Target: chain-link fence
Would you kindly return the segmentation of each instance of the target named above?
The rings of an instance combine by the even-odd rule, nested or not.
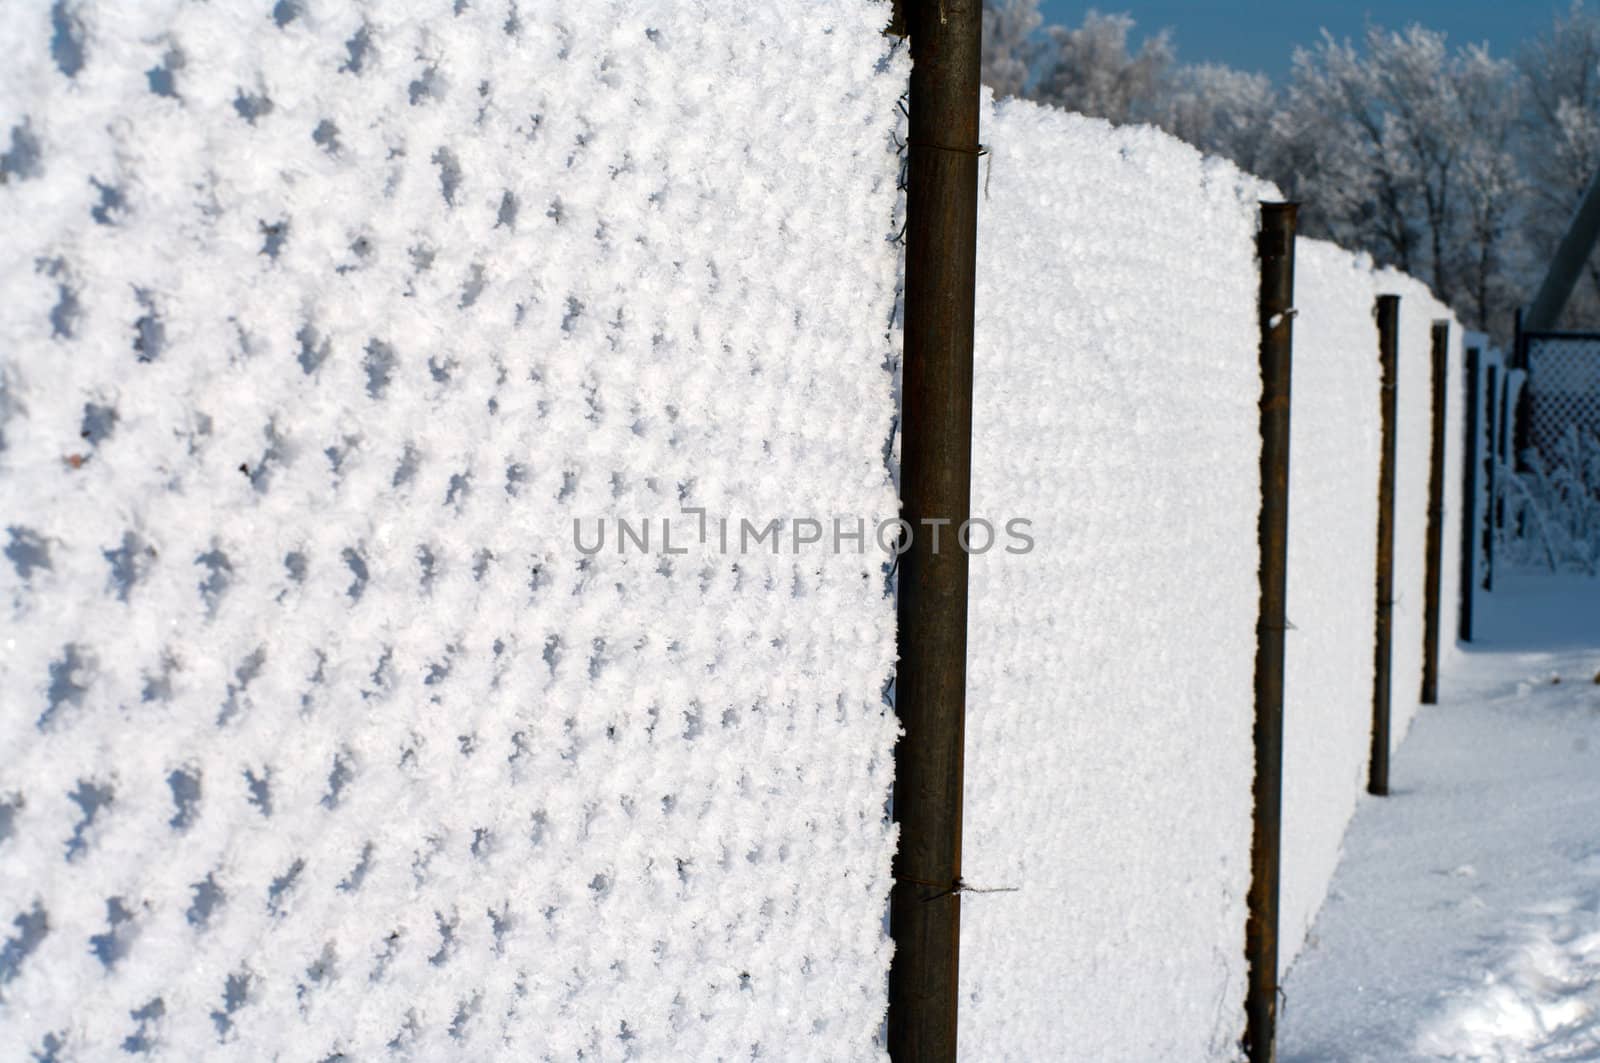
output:
[[[1600,573],[1600,333],[1531,333],[1523,336],[1527,372],[1512,372],[1505,406],[1512,423],[1513,450],[1497,445],[1495,461],[1501,469],[1490,518],[1491,548],[1516,563]]]
[[[1548,460],[1554,457],[1563,439],[1574,426],[1582,436],[1600,431],[1600,333],[1573,333],[1569,334],[1534,334],[1526,336],[1527,368],[1527,443]]]

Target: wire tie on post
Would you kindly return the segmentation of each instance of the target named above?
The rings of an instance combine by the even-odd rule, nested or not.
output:
[[[984,199],[989,200],[989,181],[992,176],[992,154],[986,145],[980,144],[975,148],[960,147],[925,141],[913,140],[908,136],[905,142],[908,147],[924,147],[942,151],[979,157],[988,156],[990,160],[985,172],[984,191]]]
[[[954,888],[948,887],[944,884],[933,882],[896,873],[892,876],[897,884],[910,884],[941,891],[931,896],[922,898],[923,903],[932,902],[955,892]],[[955,883],[959,885],[959,878]]]
[[[906,143],[912,147],[922,147],[960,154],[976,156],[989,155],[989,150],[986,146],[981,144],[974,148],[957,147],[928,141],[915,140],[908,137]]]
[[[967,885],[962,879],[957,878],[950,886],[931,896],[922,899],[924,904],[950,896],[966,893],[980,893],[984,894],[995,893],[1016,892],[1020,891],[1020,887],[1000,887],[980,888]],[[897,880],[937,888],[937,884],[915,879],[911,879],[901,876],[896,876]]]

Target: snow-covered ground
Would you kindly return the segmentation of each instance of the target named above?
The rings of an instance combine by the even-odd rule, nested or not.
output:
[[[1394,763],[1391,798],[1364,800],[1345,838],[1343,859],[1307,947],[1286,981],[1279,1057],[1286,1063],[1423,1060],[1600,1060],[1600,582],[1528,572],[1500,573],[1495,593],[1479,597],[1480,637],[1467,652],[1447,661],[1439,705],[1420,713]]]

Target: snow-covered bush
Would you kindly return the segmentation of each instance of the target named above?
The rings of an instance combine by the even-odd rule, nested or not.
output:
[[[1503,556],[1514,563],[1544,565],[1554,570],[1569,569],[1600,575],[1600,432],[1582,431],[1574,425],[1547,456],[1532,447],[1524,453],[1523,470],[1500,466],[1496,481],[1499,503],[1505,507],[1505,521],[1496,531]]]

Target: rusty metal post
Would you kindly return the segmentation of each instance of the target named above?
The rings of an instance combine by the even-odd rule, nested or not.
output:
[[[1436,704],[1437,696],[1440,632],[1440,594],[1443,532],[1445,435],[1449,324],[1445,319],[1433,322],[1431,337],[1432,372],[1432,411],[1426,537],[1424,604],[1424,642],[1421,704]]]
[[[889,976],[888,1047],[891,1059],[905,1063],[953,1063],[956,1056],[968,560],[950,533],[969,517],[977,206],[981,0],[904,4],[913,62],[910,83],[902,408],[901,514],[913,531],[912,546],[899,559],[898,600],[899,659],[895,704],[903,729],[896,747],[893,814],[900,827],[890,904],[890,929],[896,947]],[[947,521],[942,537],[932,521]]]
[[[1463,642],[1471,642],[1473,637],[1473,611],[1476,588],[1476,556],[1478,541],[1476,533],[1478,496],[1477,475],[1480,436],[1479,427],[1480,398],[1479,383],[1480,352],[1477,347],[1468,347],[1465,358],[1466,396],[1462,467],[1463,473],[1459,596],[1458,615],[1458,638]]]
[[[1494,551],[1493,514],[1497,499],[1495,443],[1497,436],[1497,403],[1499,367],[1491,365],[1486,370],[1485,400],[1486,438],[1482,451],[1485,470],[1487,499],[1486,508],[1481,524],[1481,536],[1484,562],[1482,590],[1493,591]]]
[[[1262,383],[1260,421],[1259,608],[1255,681],[1252,877],[1248,901],[1246,948],[1249,969],[1243,1046],[1250,1063],[1274,1063],[1278,994],[1278,931],[1282,789],[1283,711],[1287,581],[1290,421],[1294,263],[1297,203],[1262,203],[1258,246],[1261,274],[1259,304],[1260,364]]]
[[[1395,483],[1396,478],[1397,342],[1400,296],[1379,295],[1376,306],[1382,381],[1380,395],[1381,427],[1381,450],[1378,501],[1375,666],[1371,752],[1367,792],[1378,796],[1387,795],[1391,736],[1391,683]]]
[[[1528,471],[1523,457],[1530,445],[1529,432],[1530,416],[1530,391],[1526,378],[1519,392],[1516,408],[1516,419],[1508,462],[1516,471]],[[1513,342],[1508,367],[1521,370],[1525,373],[1529,370],[1528,355],[1528,339],[1524,327],[1523,314],[1520,309],[1515,313]]]
[[[1499,384],[1497,436],[1494,446],[1494,461],[1500,464],[1509,464],[1509,457],[1507,453],[1508,436],[1510,376],[1509,370],[1502,374]],[[1502,497],[1495,499],[1493,509],[1493,527],[1499,529],[1504,527],[1504,517],[1505,503]]]

